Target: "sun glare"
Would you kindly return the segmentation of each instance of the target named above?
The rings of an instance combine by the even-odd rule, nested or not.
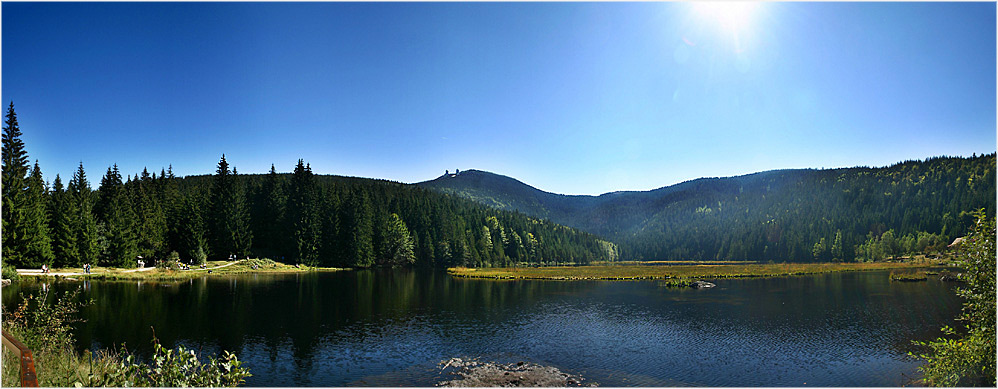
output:
[[[753,1],[705,1],[692,3],[694,11],[706,23],[711,23],[728,32],[737,34],[747,29],[751,20],[758,3]]]

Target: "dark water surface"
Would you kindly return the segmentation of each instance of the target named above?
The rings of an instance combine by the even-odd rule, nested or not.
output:
[[[234,351],[254,375],[247,380],[248,386],[431,386],[444,377],[436,363],[452,357],[475,357],[506,362],[521,360],[549,364],[607,386],[899,386],[916,377],[918,362],[905,354],[915,350],[909,341],[936,338],[942,325],[953,325],[961,303],[948,284],[935,280],[911,283],[889,282],[887,272],[860,272],[777,278],[718,280],[715,288],[703,290],[665,288],[655,281],[500,281],[455,279],[437,271],[361,271],[198,279],[176,283],[100,282],[51,284],[48,288],[56,291],[84,285],[86,297],[96,301],[82,312],[87,320],[77,331],[81,349],[126,344],[128,348],[148,355],[152,330],[166,346],[181,344],[207,352]],[[18,290],[38,291],[39,283],[3,288],[4,308],[15,304]]]

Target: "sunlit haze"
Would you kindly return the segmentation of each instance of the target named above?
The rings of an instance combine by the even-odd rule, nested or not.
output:
[[[65,182],[82,160],[94,183],[115,162],[127,175],[172,166],[179,175],[211,174],[222,153],[242,173],[266,173],[272,164],[287,173],[301,157],[318,173],[418,182],[436,178],[446,170],[480,169],[514,177],[546,191],[576,195],[652,189],[700,177],[729,176],[774,169],[889,165],[895,162],[937,156],[991,153],[996,150],[995,3],[756,3],[752,2],[648,3],[2,3],[2,99],[14,102],[29,157],[38,160],[47,181],[60,174]]]

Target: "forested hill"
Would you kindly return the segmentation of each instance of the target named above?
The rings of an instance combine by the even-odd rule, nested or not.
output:
[[[278,173],[272,168],[267,175],[241,175],[222,155],[213,175],[176,177],[170,169],[123,176],[116,165],[108,168],[94,189],[82,162],[71,178],[54,177],[50,182],[43,175],[39,160],[31,167],[12,102],[4,118],[2,148],[2,261],[17,267],[38,267],[44,264],[60,267],[80,267],[84,264],[133,268],[141,257],[151,264],[158,260],[202,263],[207,259],[256,256],[315,266],[342,267],[401,266],[506,266],[524,263],[584,263],[617,260],[618,246],[595,235],[514,212],[497,210],[462,198],[433,192],[415,186],[382,180],[312,174],[310,166],[300,159],[293,173]]]
[[[650,191],[610,193],[598,196],[566,196],[541,191],[508,177],[472,170],[447,175],[417,185],[445,193],[451,193],[502,209],[514,210],[603,236],[622,244],[622,256],[631,259],[701,259],[802,261],[827,260],[877,259],[892,255],[938,249],[956,237],[962,236],[971,218],[964,212],[984,208],[988,215],[995,216],[995,157],[995,153],[968,158],[940,157],[919,161],[909,161],[882,168],[804,169],[770,171],[729,178],[702,178]]]

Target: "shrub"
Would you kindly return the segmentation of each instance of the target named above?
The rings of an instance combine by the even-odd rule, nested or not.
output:
[[[194,263],[192,264],[196,265],[200,265],[206,263],[207,257],[206,253],[204,252],[203,248],[199,247],[198,247],[197,251],[194,254],[194,259],[193,257]]]
[[[958,319],[966,323],[967,331],[961,339],[956,331],[949,327],[942,328],[947,337],[928,342],[913,342],[917,345],[929,348],[929,353],[917,355],[928,362],[920,368],[927,384],[934,386],[996,386],[996,262],[995,219],[985,216],[981,210],[974,213],[976,219],[972,232],[962,244],[957,255],[957,264],[965,271],[958,277],[966,283],[966,288],[957,288],[957,294],[965,299],[962,313]]]
[[[222,357],[217,359],[208,356],[206,362],[202,363],[193,350],[189,350],[180,345],[175,349],[168,349],[159,344],[158,340],[154,339],[154,354],[149,364],[137,363],[132,355],[125,357],[121,365],[125,377],[131,377],[134,381],[125,383],[129,386],[171,387],[234,387],[244,383],[246,377],[252,376],[247,370],[241,367],[241,363],[236,356],[224,350]]]
[[[177,387],[200,386],[238,386],[251,374],[242,365],[235,355],[226,352],[218,359],[208,357],[203,364],[193,352],[180,346],[175,349],[167,349],[153,339],[155,352],[149,363],[137,362],[135,357],[124,349],[118,352],[103,350],[93,352],[76,353],[70,324],[81,321],[78,316],[79,309],[90,302],[78,302],[79,288],[52,299],[46,294],[24,296],[21,304],[14,311],[3,315],[3,327],[33,351],[36,370],[40,386],[47,387],[86,386],[108,387],[129,386]],[[3,353],[2,386],[19,386],[19,365],[12,353]]]
[[[6,263],[0,263],[0,278],[15,281],[20,279],[19,275],[16,271],[15,267]]]

